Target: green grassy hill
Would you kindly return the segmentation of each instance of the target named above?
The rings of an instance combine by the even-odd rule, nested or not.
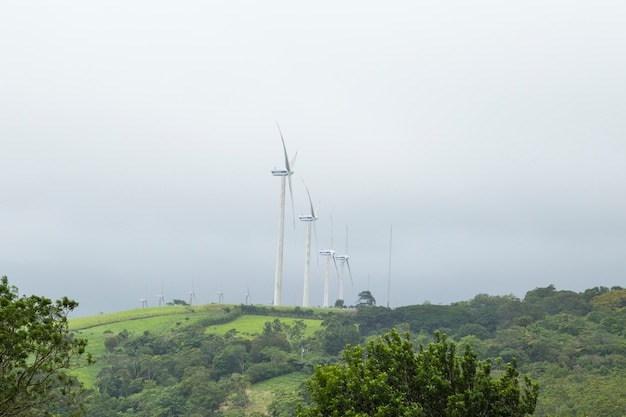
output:
[[[211,304],[207,305],[190,307],[186,306],[171,306],[136,309],[81,318],[69,319],[70,330],[77,336],[88,340],[87,350],[97,362],[94,364],[77,370],[76,373],[88,389],[93,387],[98,373],[102,367],[103,361],[98,359],[107,354],[104,342],[108,338],[125,330],[131,334],[141,334],[145,332],[159,333],[168,331],[175,327],[191,324],[208,317],[219,317],[224,315],[223,306]]]
[[[199,306],[166,306],[131,310],[82,318],[69,319],[70,330],[77,336],[88,340],[87,351],[97,360],[95,364],[76,370],[78,377],[88,389],[96,387],[96,380],[99,373],[106,364],[109,353],[105,347],[105,340],[126,331],[130,336],[139,336],[147,334],[164,334],[184,331],[187,326],[201,326],[206,334],[220,336],[228,335],[244,340],[252,340],[263,332],[265,325],[279,317],[281,322],[290,327],[298,320],[306,325],[302,337],[307,338],[313,337],[316,332],[322,329],[322,318],[302,318],[303,312],[300,308],[286,307],[254,307],[252,311],[261,314],[248,314],[242,315],[237,306],[231,305],[208,304]],[[294,390],[306,378],[303,373],[297,372],[290,376],[286,375],[253,385],[248,390],[250,398],[250,410],[265,411],[272,400],[277,387]],[[328,315],[328,309],[310,309],[305,312],[312,317]]]

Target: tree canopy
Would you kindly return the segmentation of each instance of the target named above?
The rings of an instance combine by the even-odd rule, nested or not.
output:
[[[9,285],[6,275],[0,282],[0,416],[37,416],[48,415],[62,408],[65,415],[75,415],[81,410],[76,400],[81,387],[76,378],[67,372],[82,363],[91,363],[91,356],[85,352],[86,340],[73,337],[68,330],[67,315],[79,305],[66,297],[55,302],[47,298],[34,295],[20,297],[16,287]]]
[[[478,361],[475,353],[467,345],[462,355],[457,356],[455,343],[448,341],[445,335],[435,333],[435,341],[425,347],[421,344],[416,352],[407,332],[403,339],[393,328],[390,333],[369,342],[365,348],[359,345],[346,348],[342,356],[345,363],[316,367],[314,374],[306,383],[313,402],[311,407],[298,410],[298,417],[339,416],[359,417],[424,416],[440,417],[451,416],[527,416],[534,412],[538,394],[538,385],[526,377],[520,378],[515,360],[509,363],[493,377],[491,360]]]

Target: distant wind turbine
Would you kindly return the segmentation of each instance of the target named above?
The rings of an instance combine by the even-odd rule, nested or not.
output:
[[[158,300],[158,306],[161,307],[164,303],[164,295],[162,294],[160,294],[155,296]]]
[[[308,307],[309,303],[309,289],[310,267],[311,231],[311,226],[317,219],[316,212],[313,206],[309,191],[305,184],[305,187],[308,195],[310,206],[310,214],[301,215],[297,216],[300,221],[307,222],[307,238],[306,243],[305,264],[304,281],[303,300],[302,307]]]
[[[162,285],[161,292],[161,293],[155,296],[158,300],[158,306],[160,307],[165,303],[163,287]]]
[[[251,297],[250,293],[249,288],[247,288],[247,292],[244,294],[245,298],[245,303],[246,305],[249,304],[250,299]]]
[[[189,296],[189,306],[191,306],[196,297],[194,289],[193,280],[192,282],[192,287],[191,291],[188,292]]]
[[[139,300],[141,304],[141,308],[147,308],[148,306],[148,304],[147,299],[143,298],[139,299]]]
[[[335,259],[340,262],[339,290],[339,299],[343,301],[344,300],[344,266],[347,266],[350,276],[351,284],[353,284],[352,277],[349,261],[348,248],[348,227],[346,224],[346,249],[345,254],[341,255],[335,255]]]
[[[335,257],[335,252],[333,244],[333,232],[332,213],[331,215],[331,232],[330,249],[322,249],[318,251],[318,255],[327,257],[326,262],[325,277],[324,284],[324,288],[323,307],[329,307],[329,282],[330,268],[331,258],[335,266],[337,273],[338,278],[339,274]]]
[[[222,290],[221,290],[217,292],[218,296],[218,302],[219,304],[223,304],[223,294],[224,294]]]
[[[271,171],[273,176],[277,176],[281,177],[280,211],[279,220],[278,240],[276,262],[275,280],[273,304],[277,306],[281,306],[282,288],[283,258],[284,224],[285,200],[286,183],[285,178],[287,178],[289,183],[289,188],[292,206],[293,224],[295,230],[295,219],[292,187],[291,176],[294,172],[293,169],[297,153],[294,156],[291,162],[289,160],[284,140],[280,126],[276,123],[280,134],[284,153],[285,163],[285,169],[275,169]]]

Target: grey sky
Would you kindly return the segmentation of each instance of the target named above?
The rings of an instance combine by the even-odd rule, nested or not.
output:
[[[308,210],[303,178],[320,209],[317,233],[319,248],[328,246],[332,211],[336,250],[345,246],[345,224],[349,225],[349,252],[355,283],[346,287],[348,305],[368,286],[381,305],[386,305],[390,225],[394,230],[390,305],[463,301],[478,293],[523,295],[530,289],[551,284],[576,291],[599,285],[623,285],[626,269],[626,57],[625,7],[622,2],[551,1],[547,2],[384,2],[94,1],[38,2],[6,1],[0,5],[0,271],[25,293],[72,297],[80,302],[79,316],[139,307],[143,296],[154,306],[162,287],[167,299],[186,298],[193,285],[199,303],[216,302],[221,288],[227,303],[242,303],[248,287],[254,303],[272,302],[280,183],[269,171],[284,164],[275,120],[281,124],[289,153],[299,152],[293,179],[296,215]],[[286,228],[283,305],[301,304],[304,263],[305,224]],[[312,263],[311,304],[322,304],[323,261]]]

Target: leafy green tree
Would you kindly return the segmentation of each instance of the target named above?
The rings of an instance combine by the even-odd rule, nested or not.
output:
[[[326,328],[323,333],[323,347],[326,353],[333,355],[336,355],[344,349],[347,344],[355,345],[360,342],[361,335],[357,326],[349,323],[343,323],[338,317],[332,317],[326,324]]]
[[[416,353],[407,333],[404,339],[393,328],[390,333],[369,342],[365,349],[361,346],[347,347],[342,356],[346,363],[316,367],[314,374],[306,383],[314,405],[306,409],[299,408],[296,414],[300,417],[339,416],[357,417],[426,416],[432,417],[487,416],[518,417],[530,415],[535,411],[538,392],[538,385],[525,376],[521,385],[515,360],[508,364],[497,379],[491,376],[492,361],[478,361],[474,352],[467,345],[463,355],[457,356],[455,344],[448,341],[445,336],[435,332],[435,341],[426,347],[420,345]]]
[[[374,297],[371,293],[370,291],[362,291],[358,294],[357,307],[367,307],[376,306],[376,301]]]
[[[234,345],[229,345],[216,356],[213,362],[213,367],[214,375],[218,378],[221,376],[227,375],[233,373],[244,373],[245,371],[246,365],[249,359],[249,355],[246,350],[245,346],[238,344],[232,344]]]
[[[268,348],[273,347],[288,353],[292,349],[286,336],[282,331],[276,332],[271,332],[267,333],[265,332],[254,339],[251,345],[251,357],[253,362],[258,362],[270,360],[263,352]]]
[[[111,353],[117,347],[119,343],[118,339],[114,336],[105,339],[104,344],[107,351],[107,352]]]
[[[303,320],[295,320],[292,326],[287,329],[287,333],[289,341],[292,347],[293,348],[297,348],[301,347],[302,342],[306,328],[307,327]]]
[[[619,288],[608,292],[605,292],[594,297],[590,302],[594,307],[606,307],[612,309],[618,309],[626,307],[626,290]]]
[[[9,285],[6,275],[0,282],[0,416],[36,416],[49,415],[62,408],[65,413],[81,414],[77,400],[82,388],[75,377],[69,374],[70,370],[78,366],[91,363],[91,356],[85,352],[86,340],[73,337],[68,328],[67,315],[77,307],[78,303],[65,297],[55,302],[47,298],[33,295],[19,297],[17,287]]]

